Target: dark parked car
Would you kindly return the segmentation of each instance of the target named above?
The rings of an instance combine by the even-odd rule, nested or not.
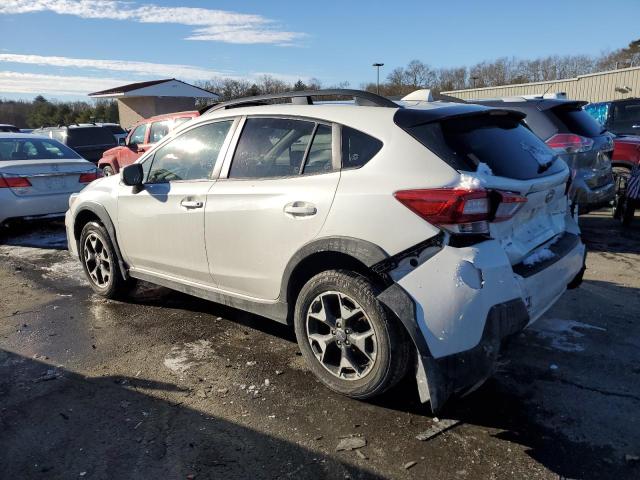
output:
[[[73,149],[84,158],[95,163],[100,159],[105,151],[117,145],[117,141],[109,128],[91,125],[69,125],[71,126],[45,127],[35,130],[31,133],[55,139]]]
[[[640,98],[631,98],[627,99],[594,103],[584,106],[586,111],[608,130],[616,135],[640,135]]]
[[[491,106],[512,109],[526,114],[525,124],[567,163],[572,171],[571,195],[574,203],[578,205],[581,214],[609,204],[613,200],[615,193],[615,184],[612,173],[611,160],[613,149],[613,136],[587,113],[582,108],[587,102],[569,100],[513,97],[503,99],[475,100],[471,102]]]

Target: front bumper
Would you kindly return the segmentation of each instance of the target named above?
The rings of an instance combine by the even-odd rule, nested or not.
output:
[[[530,270],[513,268],[498,241],[490,240],[472,247],[460,248],[445,246],[438,253],[384,291],[379,297],[402,321],[414,341],[418,352],[417,378],[421,401],[430,401],[433,410],[437,411],[451,395],[466,392],[485,381],[493,372],[502,341],[537,319],[560,297],[572,280],[580,274],[584,264],[584,246],[576,235],[565,233],[565,237],[549,248],[558,252],[555,257]]]

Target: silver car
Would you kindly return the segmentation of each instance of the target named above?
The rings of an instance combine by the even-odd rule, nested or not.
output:
[[[99,173],[96,167],[69,148],[55,140],[23,133],[0,133],[0,225],[11,219],[63,216],[68,207],[69,196],[81,190],[89,183],[97,178]]]

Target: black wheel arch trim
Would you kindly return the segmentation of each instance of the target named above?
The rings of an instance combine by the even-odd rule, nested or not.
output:
[[[88,211],[98,217],[100,221],[107,231],[109,235],[117,257],[119,269],[123,279],[127,280],[129,276],[128,273],[128,268],[122,257],[116,234],[114,225],[106,209],[100,204],[92,202],[85,202],[77,210],[74,216],[74,231],[75,233],[76,222],[80,214],[84,211]],[[74,238],[75,242],[79,242],[79,238]],[[78,248],[78,254],[80,257],[80,248]]]

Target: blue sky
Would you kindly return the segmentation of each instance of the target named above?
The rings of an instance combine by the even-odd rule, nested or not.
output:
[[[314,77],[329,85],[348,80],[353,88],[375,79],[373,61],[384,62],[383,77],[393,68],[417,58],[435,67],[461,66],[505,56],[532,58],[554,54],[594,54],[626,46],[632,39],[640,37],[640,6],[637,0],[581,1],[539,0],[526,7],[523,2],[490,0],[448,2],[412,1],[331,1],[313,2],[280,0],[262,1],[127,0],[0,0],[0,97],[31,98],[39,93],[58,98],[82,98],[90,91],[135,81],[171,77],[192,81],[215,75],[249,79],[268,73],[286,80]]]

